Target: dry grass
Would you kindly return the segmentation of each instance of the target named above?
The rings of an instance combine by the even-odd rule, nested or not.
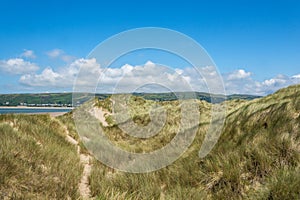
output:
[[[112,169],[94,160],[91,175],[89,180],[92,196],[98,199],[300,199],[300,179],[299,175],[300,159],[300,85],[287,88],[267,97],[250,101],[234,100],[227,102],[227,117],[223,132],[217,144],[209,155],[201,159],[198,154],[210,121],[211,104],[203,101],[197,101],[201,113],[198,132],[194,141],[188,150],[177,160],[171,165],[155,172],[140,174],[134,174],[122,172]],[[65,142],[61,123],[68,127],[69,131],[74,138],[81,140],[77,135],[72,113],[58,117],[60,122],[51,120],[49,116],[41,115],[37,116],[5,115],[0,116],[0,131],[2,140],[0,142],[1,153],[0,158],[0,194],[4,194],[12,198],[31,198],[40,197],[44,199],[52,198],[63,199],[70,197],[74,199],[78,198],[77,186],[81,176],[82,170],[79,163],[79,159],[73,146]],[[113,116],[107,116],[108,126],[103,128],[107,136],[114,144],[126,150],[139,153],[152,151],[160,148],[170,142],[176,133],[180,120],[180,102],[176,101],[162,102],[156,102],[136,97],[129,100],[130,116],[137,125],[144,126],[150,123],[149,108],[157,103],[166,109],[168,115],[166,124],[157,135],[146,139],[140,139],[130,136],[122,131],[117,125]],[[96,101],[96,105],[112,113],[112,101],[108,98],[102,101]],[[94,102],[90,102],[83,106],[89,107]]]
[[[186,153],[171,165],[158,171],[145,174],[131,174],[115,171],[95,161],[91,177],[91,186],[93,195],[103,199],[110,199],[115,194],[115,198],[128,199],[248,199],[258,198],[265,199],[291,199],[299,197],[299,177],[295,174],[299,172],[300,156],[300,134],[299,130],[300,118],[300,86],[292,86],[273,95],[264,98],[251,101],[241,101],[235,100],[227,102],[227,117],[223,133],[217,145],[207,157],[200,159],[198,154],[210,117],[210,104],[198,101],[199,107],[202,115],[198,132],[194,142]],[[117,145],[134,152],[151,151],[165,145],[172,139],[173,135],[171,130],[177,125],[179,112],[179,104],[176,100],[171,102],[160,102],[168,111],[168,117],[166,125],[158,135],[146,140],[133,138],[127,135],[113,125],[106,129],[106,134]],[[147,120],[147,109],[153,102],[140,99],[135,97],[131,109],[133,119],[137,119],[137,124],[143,125],[143,120]]]
[[[13,199],[65,199],[70,198],[75,199],[79,197],[78,190],[78,183],[81,177],[82,168],[79,162],[79,158],[74,147],[65,141],[64,131],[58,122],[51,119],[49,115],[0,115],[0,132],[1,136],[0,145],[0,199],[4,198]]]

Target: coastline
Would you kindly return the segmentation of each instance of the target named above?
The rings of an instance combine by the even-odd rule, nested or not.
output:
[[[50,109],[54,110],[52,109],[63,110],[68,109],[72,110],[75,108],[73,107],[38,107],[22,106],[0,106],[0,109]]]
[[[17,113],[19,114],[34,115],[44,115],[47,114],[45,115],[49,114],[51,117],[55,117],[63,115],[69,112],[50,112],[36,113],[32,112],[34,113]]]
[[[18,114],[33,115],[37,115],[48,114],[52,117],[56,117],[67,113],[72,111],[75,108],[69,107],[36,107],[18,106],[0,106],[0,115],[5,114]],[[1,112],[1,110],[3,111],[5,112]],[[42,112],[40,111],[43,110]]]

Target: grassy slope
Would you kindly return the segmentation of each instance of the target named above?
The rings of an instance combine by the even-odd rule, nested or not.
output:
[[[201,169],[204,173],[204,183],[215,197],[243,197],[269,199],[296,199],[300,197],[300,177],[299,172],[300,156],[300,97],[300,85],[283,89],[274,94],[264,98],[244,103],[244,105],[238,109],[233,111],[228,115],[223,133],[217,145],[208,157],[204,158]]]
[[[189,150],[179,159],[168,167],[155,172],[144,174],[130,174],[116,171],[104,166],[98,162],[94,163],[91,179],[92,193],[100,199],[108,199],[112,198],[119,199],[157,199],[161,198],[170,199],[201,199],[205,198],[216,199],[254,199],[296,199],[300,197],[300,172],[299,174],[300,154],[300,126],[300,85],[284,89],[271,96],[251,101],[235,100],[228,102],[228,115],[222,136],[214,149],[207,157],[200,159],[198,153],[207,127],[206,123],[208,119],[210,104],[199,101],[202,119],[198,134]],[[169,141],[171,135],[169,130],[176,122],[178,103],[174,102],[164,102],[171,115],[166,126],[161,133],[148,141],[138,140],[125,135],[115,126],[106,128],[108,137],[117,145],[132,151],[139,152],[146,149],[150,151],[159,148]],[[132,107],[140,107],[133,109],[133,118],[140,119],[136,122],[142,124],[147,119],[147,115],[143,114],[142,103],[145,109],[150,102],[137,99]],[[100,102],[100,104],[110,110],[108,102]]]
[[[57,120],[53,120],[47,115],[0,115],[0,133],[1,137],[0,144],[0,199],[5,197],[11,199],[66,199],[69,197],[75,199],[79,197],[78,186],[81,176],[82,170],[75,147],[65,141],[64,130],[61,125]]]
[[[92,195],[101,199],[242,199],[298,199],[300,194],[300,177],[299,172],[300,156],[300,126],[300,85],[287,88],[267,97],[250,101],[240,100],[227,101],[228,115],[223,133],[218,143],[210,154],[201,160],[198,156],[198,152],[202,143],[209,120],[211,104],[198,100],[201,114],[201,125],[194,141],[190,148],[175,162],[171,165],[158,171],[145,174],[131,174],[116,171],[105,166],[97,161],[93,161],[93,168],[90,180]],[[4,195],[15,198],[65,199],[69,196],[73,199],[79,198],[78,185],[82,172],[82,168],[75,147],[65,141],[64,129],[57,120],[53,120],[47,115],[32,116],[28,115],[0,115],[0,200]],[[171,102],[158,102],[167,109],[169,115],[166,125],[158,135],[147,140],[142,140],[130,137],[122,133],[110,117],[110,126],[105,128],[111,141],[125,149],[136,152],[149,151],[162,147],[171,140],[174,135],[174,128],[179,121],[179,104],[176,100]],[[147,109],[153,102],[136,97],[132,99],[132,116],[135,122],[141,125],[149,123]],[[78,139],[71,113],[59,118],[68,128],[71,135]],[[111,111],[110,101],[106,100],[97,102],[101,106]]]

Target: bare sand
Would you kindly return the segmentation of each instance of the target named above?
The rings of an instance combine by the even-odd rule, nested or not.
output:
[[[68,112],[40,112],[38,113],[32,112],[28,113],[15,113],[13,114],[24,115],[45,115],[49,114],[51,117],[55,117],[63,115],[67,113]],[[11,114],[9,113],[4,113],[7,114]]]
[[[74,108],[70,107],[37,107],[19,106],[0,106],[0,109],[25,109],[32,110],[32,112],[24,113],[17,113],[20,114],[39,115],[42,114],[48,114],[53,117],[56,117],[64,114],[68,112],[64,111],[59,111],[62,110],[68,109],[72,110]],[[36,112],[33,110],[39,110],[37,109],[49,110],[47,109],[52,110],[51,112]],[[57,112],[53,112],[53,109],[56,110],[57,110]]]
[[[0,109],[58,109],[56,110],[65,109],[73,109],[73,107],[38,107],[22,106],[0,106]]]
[[[55,117],[63,115],[68,112],[51,112],[47,114],[51,115],[49,116]]]

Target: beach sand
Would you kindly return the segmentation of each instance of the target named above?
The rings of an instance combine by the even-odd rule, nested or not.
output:
[[[48,114],[53,117],[61,116],[62,115],[68,112],[64,111],[61,110],[69,109],[71,110],[74,108],[68,107],[36,107],[18,106],[0,106],[0,109],[28,109],[33,111],[31,112],[25,113],[17,113],[20,114],[35,115]],[[52,109],[58,110],[55,112],[36,112],[33,110],[37,110],[39,109],[48,110],[54,110]]]
[[[58,109],[56,110],[65,109],[74,109],[71,107],[37,107],[21,106],[0,106],[0,109]]]
[[[67,113],[68,112],[46,112],[36,113],[32,112],[30,113],[14,113],[12,114],[23,115],[45,115],[49,114],[51,117],[55,117],[63,115]],[[1,114],[0,112],[0,115],[11,114],[13,113],[3,113]]]
[[[68,112],[52,112],[47,114],[51,115],[49,116],[55,117],[63,115]]]
[[[35,115],[49,114],[51,117],[55,117],[63,115],[67,113],[68,112],[50,112],[36,113],[32,112],[34,113],[23,113],[21,114]]]

